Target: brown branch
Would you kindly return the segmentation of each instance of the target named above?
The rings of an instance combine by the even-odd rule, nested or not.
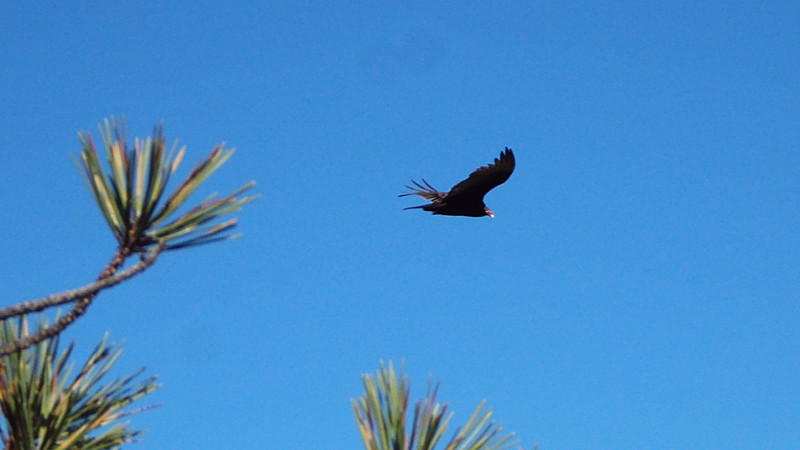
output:
[[[44,304],[44,300],[55,298],[61,302],[54,302],[52,306],[65,303],[71,300],[58,299],[58,297],[73,292],[85,290],[87,292],[76,300],[71,310],[55,321],[53,325],[40,329],[35,333],[21,338],[0,347],[0,357],[8,355],[45,340],[53,337],[62,331],[84,313],[94,298],[100,290],[118,283],[142,271],[153,263],[164,246],[162,242],[151,250],[150,254],[136,265],[114,276],[115,273],[124,262],[130,254],[130,250],[124,248],[117,252],[109,263],[98,276],[98,281],[88,286],[64,293],[25,303],[37,305]],[[32,311],[37,311],[48,307],[44,306]],[[101,286],[93,289],[96,285]]]
[[[0,309],[0,320],[29,313],[41,311],[48,308],[68,303],[78,298],[95,294],[101,290],[114,286],[132,277],[153,264],[161,250],[157,247],[135,265],[116,274],[102,278],[86,286],[36,299],[22,302]]]

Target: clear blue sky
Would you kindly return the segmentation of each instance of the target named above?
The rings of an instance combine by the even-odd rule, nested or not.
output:
[[[405,361],[414,397],[422,396],[428,375],[442,383],[441,394],[462,424],[479,401],[485,398],[503,427],[542,449],[800,448],[800,237],[800,2],[398,2],[138,2],[4,2],[0,7],[0,130],[4,146],[0,177],[2,299],[6,305],[90,282],[114,251],[114,242],[68,155],[78,150],[77,130],[92,130],[107,115],[126,116],[129,137],[147,135],[163,119],[167,135],[188,145],[187,167],[223,140],[238,152],[210,181],[208,189],[227,192],[254,178],[262,198],[240,214],[242,240],[166,255],[147,273],[104,294],[68,334],[86,352],[109,330],[112,341],[126,341],[119,374],[145,366],[164,386],[147,401],[164,405],[132,418],[135,427],[149,430],[137,449],[297,448],[354,449],[360,446],[348,400],[361,394],[360,374],[377,370],[379,360]],[[422,177],[444,190],[496,156],[507,145],[517,153],[517,172],[486,198],[497,219],[454,218],[401,209],[419,202],[395,197],[409,179]]]

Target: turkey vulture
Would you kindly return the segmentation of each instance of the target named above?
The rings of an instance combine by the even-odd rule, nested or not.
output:
[[[424,205],[409,207],[403,209],[420,209],[431,212],[435,215],[443,215],[477,217],[488,216],[494,219],[494,214],[483,202],[484,197],[490,190],[503,183],[509,178],[515,167],[515,159],[512,150],[506,147],[499,157],[494,159],[494,163],[477,169],[470,174],[468,178],[455,185],[447,192],[439,192],[423,179],[421,184],[412,180],[413,186],[404,186],[411,191],[400,195],[401,196],[417,195],[432,202]]]

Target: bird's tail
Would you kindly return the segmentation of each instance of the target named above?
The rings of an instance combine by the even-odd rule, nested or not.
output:
[[[406,185],[405,187],[410,191],[399,195],[401,197],[412,195],[416,195],[433,202],[437,201],[444,197],[447,193],[440,192],[431,186],[426,180],[422,179],[423,185],[413,180],[411,182],[413,186]]]

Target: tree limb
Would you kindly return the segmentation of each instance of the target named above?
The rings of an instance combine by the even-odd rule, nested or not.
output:
[[[155,247],[148,255],[135,265],[125,270],[114,275],[99,279],[91,284],[75,289],[54,294],[34,300],[24,301],[8,307],[0,309],[0,320],[29,313],[36,312],[55,306],[70,302],[78,298],[97,293],[99,291],[113,286],[132,277],[152,265],[160,252],[159,247]]]
[[[39,330],[35,333],[6,344],[0,347],[0,358],[57,335],[84,313],[91,302],[100,290],[113,286],[141,272],[154,263],[157,257],[164,247],[163,242],[151,249],[148,255],[135,265],[121,272],[114,274],[129,255],[123,250],[117,252],[112,260],[100,274],[96,282],[80,288],[48,296],[40,299],[23,302],[0,310],[0,320],[28,313],[40,311],[47,308],[63,304],[77,299],[71,310],[55,321],[53,325]]]

